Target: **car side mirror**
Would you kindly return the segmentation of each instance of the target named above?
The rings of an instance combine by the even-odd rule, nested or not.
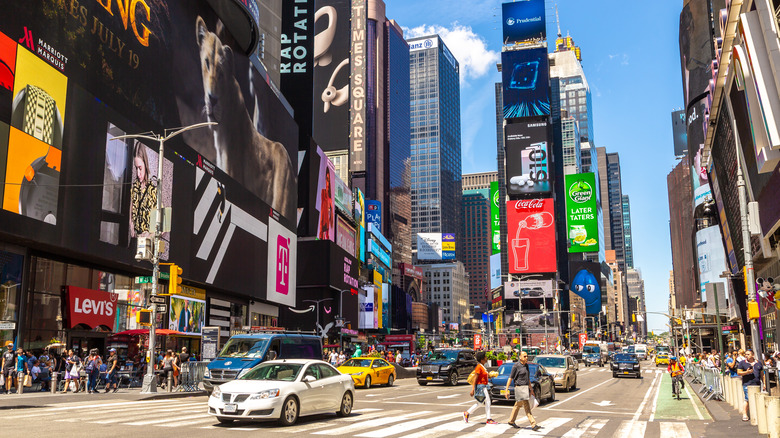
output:
[[[311,383],[316,381],[316,379],[314,376],[308,375],[303,378],[303,381],[307,383]]]

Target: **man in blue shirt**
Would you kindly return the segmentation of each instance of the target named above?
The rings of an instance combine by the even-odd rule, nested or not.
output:
[[[748,386],[760,386],[763,367],[762,363],[756,359],[752,350],[746,350],[746,359],[738,364],[737,370],[737,374],[742,377],[742,382],[745,401],[743,412],[743,421],[749,421],[748,410]]]

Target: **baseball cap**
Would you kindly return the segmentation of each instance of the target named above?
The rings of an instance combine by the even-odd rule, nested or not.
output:
[[[115,348],[111,348],[110,347],[109,352],[116,352],[116,349]]]
[[[7,341],[5,345],[8,347],[14,348],[12,347],[14,347],[14,343],[13,345],[12,341]]]

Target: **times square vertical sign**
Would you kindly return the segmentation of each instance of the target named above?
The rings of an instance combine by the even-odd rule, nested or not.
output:
[[[352,0],[351,33],[350,89],[351,93],[350,100],[350,138],[351,172],[362,172],[366,170],[365,133],[366,103],[366,34],[367,16],[365,0]]]

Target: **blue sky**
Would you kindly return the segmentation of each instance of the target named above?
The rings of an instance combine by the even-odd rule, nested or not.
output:
[[[652,2],[557,0],[561,31],[564,36],[568,33],[582,50],[583,67],[592,91],[595,145],[620,154],[623,190],[630,198],[635,267],[642,271],[645,284],[648,312],[667,312],[669,295],[668,278],[672,264],[668,221],[669,217],[666,177],[676,164],[673,153],[670,111],[682,106],[682,94],[678,42],[678,29],[681,1],[664,0]],[[460,63],[461,77],[462,168],[464,173],[496,170],[496,141],[494,107],[494,83],[501,80],[495,66],[499,59],[502,39],[501,20],[501,0],[386,0],[386,17],[396,20],[405,30],[407,36],[438,32]],[[547,0],[547,30],[554,43],[556,32],[554,1]],[[666,331],[666,318],[660,315],[648,315],[650,330]]]

